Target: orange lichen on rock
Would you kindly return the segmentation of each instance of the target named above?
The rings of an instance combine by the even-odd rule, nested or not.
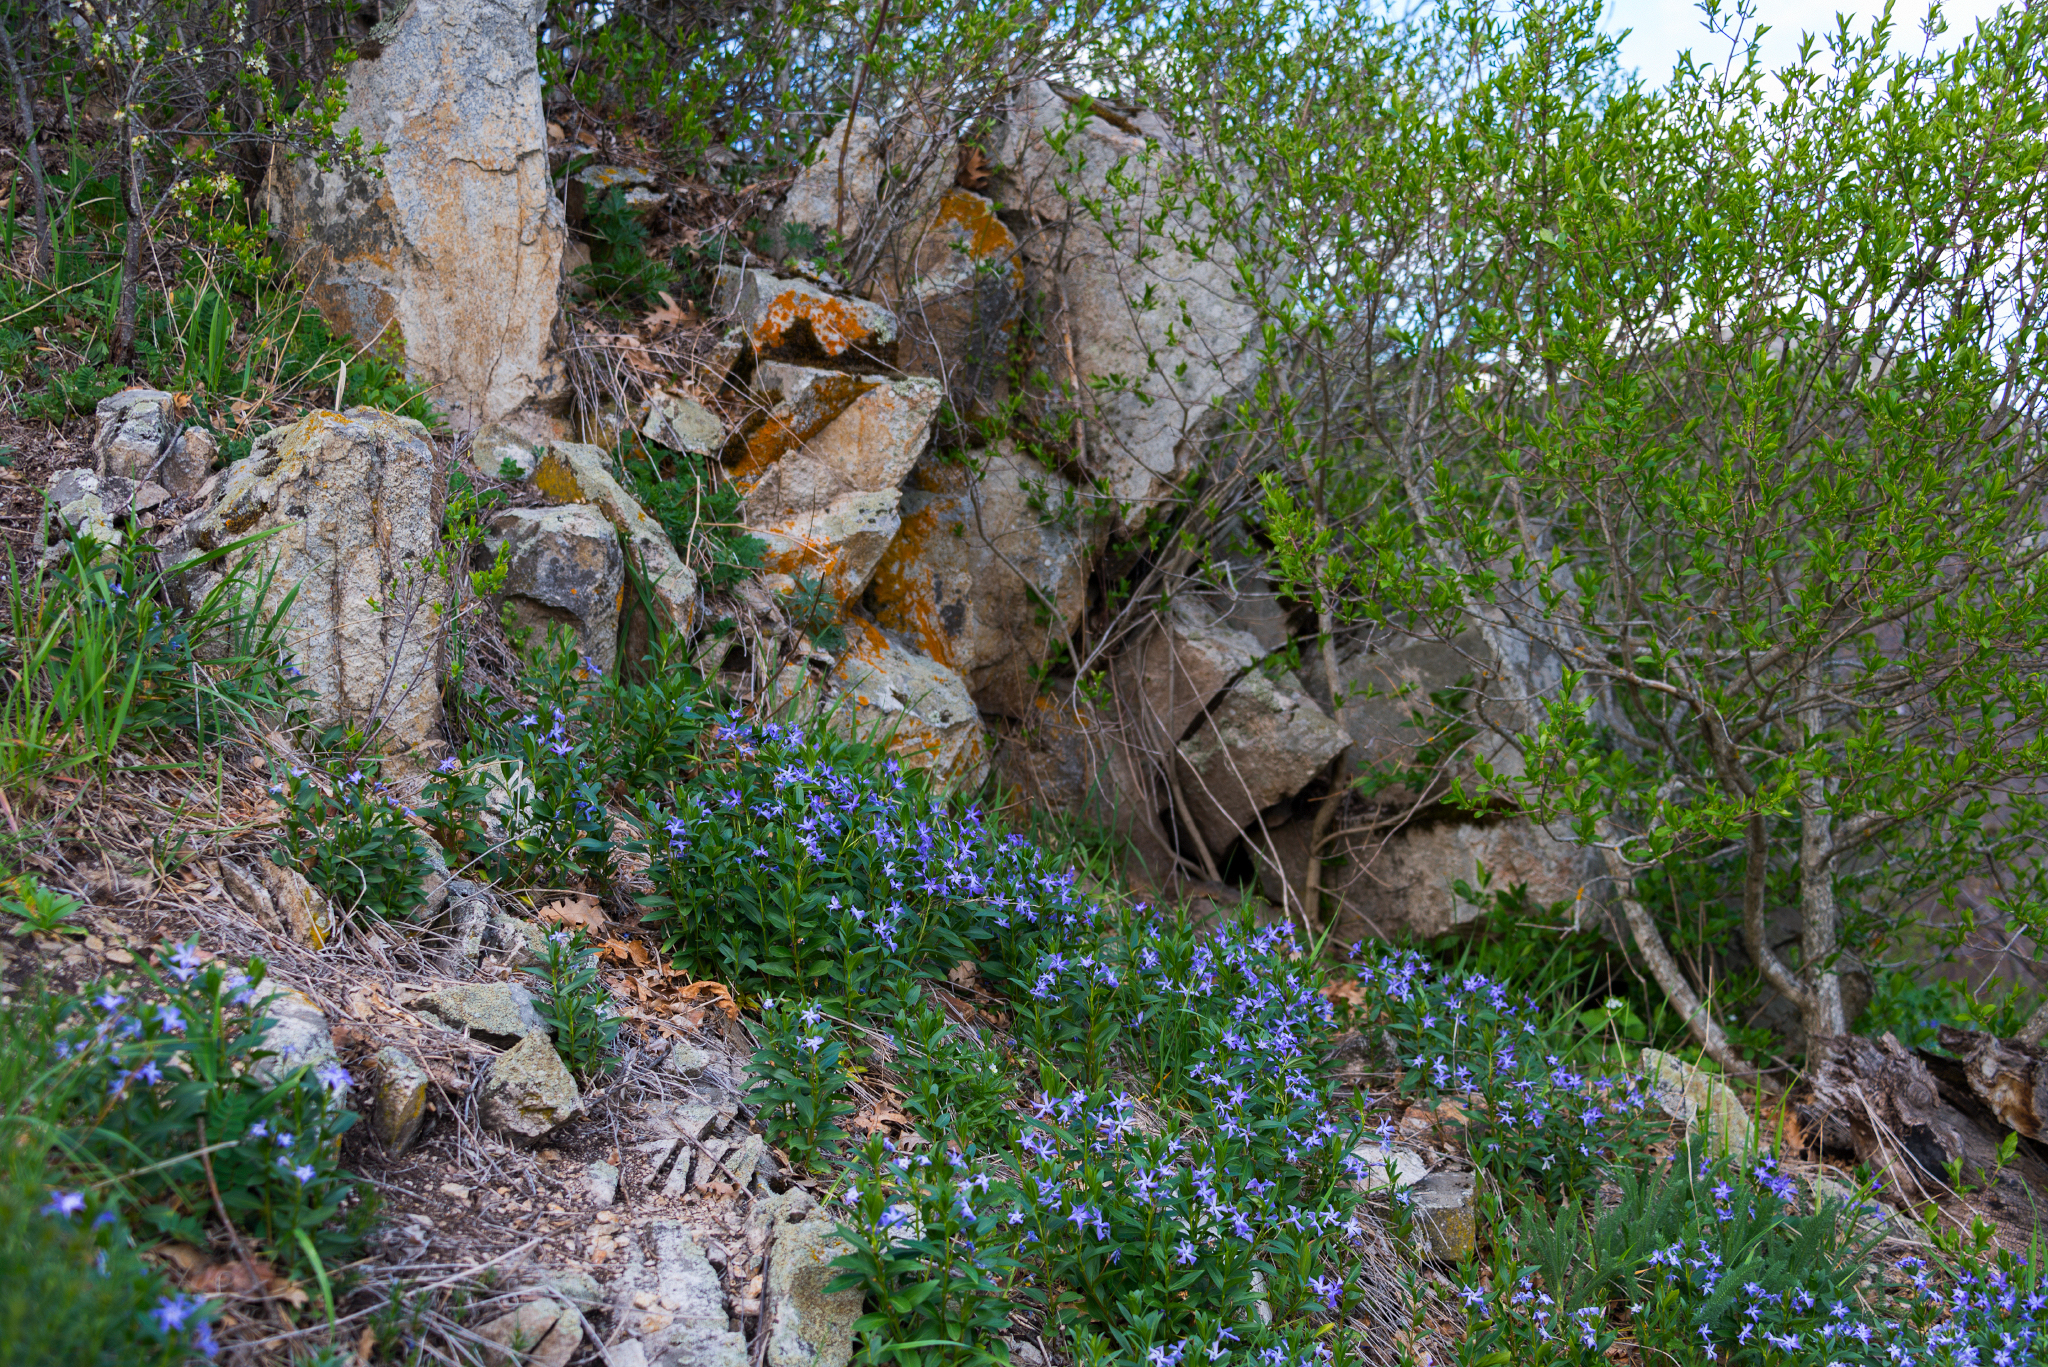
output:
[[[944,629],[928,560],[928,551],[941,531],[941,504],[925,504],[906,518],[876,569],[867,593],[880,625],[911,637],[927,655],[955,670],[961,669],[950,634]]]

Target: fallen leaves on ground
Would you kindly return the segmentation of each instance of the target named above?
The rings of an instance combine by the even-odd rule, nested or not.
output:
[[[586,894],[573,897],[559,899],[543,906],[538,913],[539,919],[550,923],[582,928],[593,933],[603,930],[608,923],[601,904],[596,897]]]

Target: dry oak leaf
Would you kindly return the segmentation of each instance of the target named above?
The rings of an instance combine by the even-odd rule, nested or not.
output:
[[[600,901],[595,897],[586,894],[576,897],[559,899],[540,908],[538,915],[541,920],[562,925],[580,927],[593,932],[603,929],[607,923]]]
[[[719,1010],[728,1018],[736,1020],[739,1015],[739,1007],[727,986],[712,980],[703,980],[690,983],[677,990],[675,994],[680,1003]]]
[[[640,326],[644,329],[653,332],[672,327],[688,325],[696,321],[695,309],[687,304],[679,305],[668,292],[656,292],[663,306],[651,311],[642,318]]]

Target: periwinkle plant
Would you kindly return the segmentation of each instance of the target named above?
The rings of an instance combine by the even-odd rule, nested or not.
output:
[[[1515,1188],[1531,1187],[1550,1196],[1583,1191],[1598,1183],[1611,1163],[1630,1161],[1645,1153],[1663,1129],[1637,1074],[1629,1070],[1606,1076],[1579,1071],[1562,1058],[1541,1013],[1531,1001],[1513,1001],[1502,985],[1481,974],[1443,972],[1415,953],[1402,951],[1359,964],[1355,973],[1358,1018],[1375,1023],[1396,1053],[1405,1092],[1477,1098],[1471,1133],[1472,1155],[1495,1177]]]
[[[558,928],[544,936],[542,961],[521,970],[536,979],[541,989],[540,1016],[552,1029],[555,1049],[565,1064],[585,1082],[617,1065],[610,1052],[623,1023],[598,979],[597,949],[588,943],[581,927]]]
[[[807,1165],[846,1136],[838,1121],[853,1109],[840,1098],[846,1083],[845,1046],[837,1037],[838,1023],[829,1019],[815,1002],[800,1007],[791,1000],[779,1004],[764,1000],[760,1026],[762,1042],[749,1063],[749,1102],[761,1108],[767,1139],[797,1163]]]
[[[1330,1062],[1317,1044],[1330,1026],[1330,1007],[1286,930],[1242,924],[1208,937],[1181,921],[1086,907],[1060,950],[1045,950],[1020,978],[1030,991],[1013,1016],[1020,1035],[1077,1042],[1044,1064],[1037,1096],[955,1150],[893,1153],[872,1142],[863,1153],[840,1230],[856,1252],[839,1263],[876,1308],[868,1323],[881,1342],[952,1341],[997,1354],[986,1332],[990,1305],[1034,1303],[1085,1360],[1136,1364],[1215,1361],[1258,1350],[1305,1362],[1358,1305],[1365,1239],[1347,1161],[1358,1137],[1358,1111],[1338,1096]]]

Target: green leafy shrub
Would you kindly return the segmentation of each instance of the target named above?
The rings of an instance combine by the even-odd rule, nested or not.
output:
[[[275,608],[264,607],[271,572],[256,565],[253,537],[162,570],[148,547],[106,548],[79,536],[66,556],[43,568],[10,567],[6,584],[7,619],[18,654],[0,694],[0,781],[16,781],[81,768],[98,771],[123,747],[181,732],[202,743],[252,719],[278,717],[299,704],[300,689],[282,651],[283,623],[294,593],[281,594]],[[200,600],[180,614],[167,601],[169,583],[201,569],[225,570]]]
[[[236,970],[186,944],[167,956],[161,971],[141,968],[77,998],[40,1000],[10,1008],[0,1083],[11,1105],[30,1107],[54,1170],[70,1170],[86,1185],[109,1178],[143,1227],[204,1247],[207,1223],[219,1215],[213,1189],[242,1237],[256,1239],[281,1266],[303,1267],[313,1251],[329,1265],[344,1261],[358,1231],[340,1216],[358,1192],[337,1166],[337,1141],[355,1119],[344,1107],[352,1079],[332,1057],[321,1064],[275,1052],[261,961]]]
[[[796,1163],[808,1165],[846,1136],[837,1121],[853,1109],[840,1098],[845,1086],[844,1044],[837,1038],[837,1024],[828,1020],[814,1001],[801,1008],[793,1000],[778,1004],[764,1001],[760,1025],[762,1041],[749,1063],[749,1101],[760,1108],[769,1142],[781,1149]]]
[[[331,760],[320,774],[294,764],[271,790],[283,804],[282,845],[270,857],[281,867],[299,870],[331,903],[339,917],[390,920],[409,918],[423,902],[423,880],[429,868],[419,832],[407,821],[405,808],[371,770]]]
[[[616,1066],[610,1052],[623,1023],[598,980],[597,949],[588,944],[580,927],[554,930],[544,938],[543,961],[522,971],[536,979],[541,989],[540,1016],[553,1028],[555,1050],[569,1068],[586,1081]]]
[[[646,227],[626,201],[622,187],[612,186],[585,207],[587,232],[595,239],[591,245],[591,263],[577,270],[576,277],[591,289],[602,306],[610,310],[627,310],[658,291],[672,287],[677,275],[665,262],[650,256],[646,249],[648,235]]]
[[[635,434],[622,447],[622,465],[637,499],[661,524],[678,551],[699,568],[708,587],[722,590],[750,576],[762,566],[767,543],[747,533],[739,519],[740,491],[729,481],[715,477],[708,460],[646,442]]]
[[[196,1353],[211,1357],[215,1350],[209,1321],[220,1309],[215,1302],[168,1293],[160,1275],[143,1262],[117,1209],[76,1192],[48,1188],[33,1178],[36,1168],[13,1172],[0,1192],[0,1324],[0,1367],[146,1367],[172,1367]]]

